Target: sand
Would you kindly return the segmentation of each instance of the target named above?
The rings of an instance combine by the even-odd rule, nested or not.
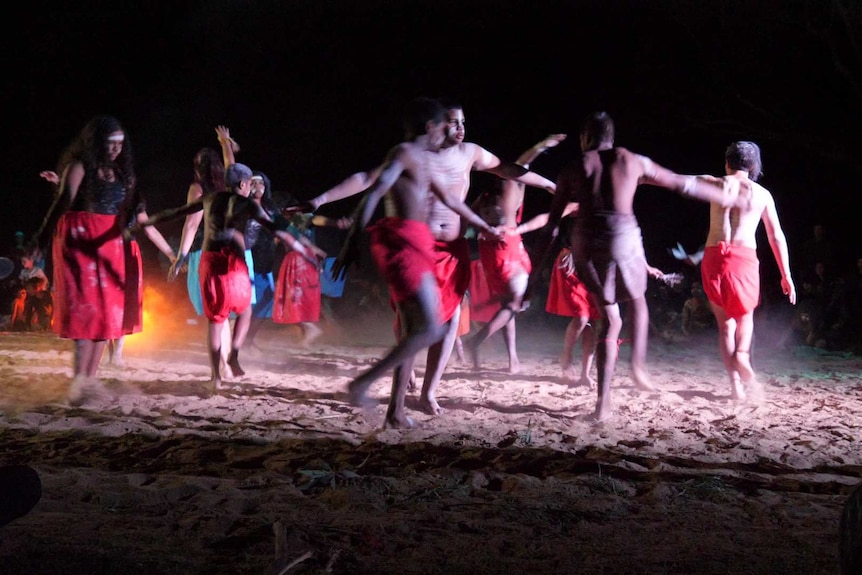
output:
[[[760,327],[753,360],[767,393],[763,404],[732,402],[712,333],[672,344],[652,339],[648,366],[658,392],[637,392],[629,376],[627,345],[623,345],[613,391],[615,418],[598,426],[587,420],[595,405],[595,390],[564,381],[557,363],[565,321],[530,309],[519,322],[521,374],[509,375],[500,338],[487,341],[480,372],[454,360],[442,381],[438,399],[446,411],[435,418],[418,411],[418,396],[408,398],[408,412],[419,424],[410,430],[381,429],[390,381],[379,380],[370,391],[381,403],[371,415],[347,404],[346,384],[385,352],[391,343],[391,314],[382,307],[374,314],[356,315],[349,324],[324,322],[324,335],[312,349],[300,348],[295,327],[267,325],[257,338],[262,351],[240,357],[247,372],[229,391],[211,394],[203,325],[163,323],[128,343],[123,368],[105,367],[101,374],[112,394],[72,408],[65,401],[72,365],[70,342],[42,333],[0,333],[0,464],[30,464],[40,473],[43,497],[31,512],[0,529],[0,563],[3,573],[243,574],[286,573],[417,574],[447,573],[711,574],[838,573],[838,526],[843,504],[862,476],[862,388],[862,357],[784,344],[780,334]]]

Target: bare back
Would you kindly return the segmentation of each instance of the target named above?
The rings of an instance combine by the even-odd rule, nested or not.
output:
[[[756,249],[756,232],[760,222],[764,221],[768,227],[767,231],[771,233],[772,221],[770,214],[775,214],[775,205],[771,194],[767,189],[746,177],[737,176],[740,182],[739,201],[736,207],[726,208],[714,203],[710,203],[710,223],[706,246],[716,246],[722,241],[730,244]],[[774,221],[777,222],[777,214]]]
[[[219,251],[226,246],[236,254],[241,256],[245,250],[244,233],[249,218],[257,219],[261,217],[262,210],[258,204],[252,200],[232,192],[218,192],[200,197],[203,208],[203,223],[204,229],[202,250],[207,251]]]
[[[580,160],[576,162],[562,174],[561,181],[565,193],[569,194],[568,201],[579,203],[581,216],[586,216],[602,211],[624,214],[632,214],[635,193],[639,184],[649,181],[653,165],[650,160],[623,148],[618,147],[602,150],[594,150],[583,153]]]

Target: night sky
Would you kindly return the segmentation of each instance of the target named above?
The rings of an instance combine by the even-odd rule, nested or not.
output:
[[[813,224],[824,222],[848,265],[862,250],[855,222],[860,207],[862,67],[862,7],[854,2],[659,1],[445,0],[280,1],[174,0],[167,2],[76,2],[57,7],[29,2],[2,35],[9,66],[4,91],[7,204],[0,213],[5,245],[16,228],[32,234],[50,204],[52,189],[37,173],[55,166],[62,149],[93,114],[113,114],[123,122],[134,151],[139,182],[150,212],[183,204],[192,175],[192,157],[203,145],[218,148],[213,127],[226,124],[243,148],[237,159],[269,174],[276,190],[308,199],[356,171],[374,167],[400,138],[399,115],[404,102],[417,95],[453,97],[464,105],[469,139],[510,160],[549,132],[569,132],[571,140],[533,163],[533,169],[552,179],[577,148],[577,130],[584,115],[603,108],[617,120],[617,142],[681,173],[723,173],[723,150],[732,140],[751,139],[762,145],[765,173],[762,183],[774,193],[792,251],[810,235]],[[661,189],[643,188],[636,203],[650,260],[665,266],[667,247],[680,240],[693,251],[706,235],[708,207],[683,200]],[[547,208],[549,195],[530,189],[527,216]],[[324,207],[324,214],[346,213],[355,204],[349,201]],[[470,199],[491,181],[477,176]],[[763,239],[761,259],[771,258]]]

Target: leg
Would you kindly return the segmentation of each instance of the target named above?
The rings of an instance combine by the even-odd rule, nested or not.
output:
[[[408,300],[398,305],[397,310],[405,335],[389,353],[380,360],[370,369],[351,382],[348,387],[351,403],[358,405],[367,406],[369,402],[366,397],[368,387],[387,371],[399,365],[422,349],[442,339],[444,327],[439,323],[439,289],[432,273],[426,273],[414,299]],[[407,370],[406,378],[411,370]]]
[[[233,374],[229,364],[229,358],[232,345],[232,330],[230,320],[228,319],[223,322],[221,331],[219,332],[220,342],[220,360],[221,364],[220,369],[223,368],[225,378],[232,378]]]
[[[591,369],[595,355],[596,349],[595,333],[593,327],[588,323],[582,332],[581,342],[582,350],[581,370],[580,383],[587,385],[591,388],[595,386],[595,381],[588,376]]]
[[[572,364],[573,351],[578,339],[588,324],[588,317],[573,317],[566,328],[564,335],[563,348],[560,357],[560,364],[564,378],[575,381],[575,373]]]
[[[618,353],[618,339],[622,324],[618,303],[601,306],[603,317],[597,344],[598,398],[594,416],[597,421],[603,421],[609,419],[612,415],[612,409],[610,397],[610,388]]]
[[[739,379],[749,393],[751,398],[756,401],[763,400],[763,390],[761,384],[757,381],[750,358],[753,341],[753,312],[750,312],[736,319],[737,325],[733,358],[733,365],[736,371],[739,375]]]
[[[630,309],[632,313],[632,350],[631,363],[633,378],[636,387],[642,390],[649,391],[655,390],[646,372],[645,366],[648,343],[649,323],[649,312],[646,298],[642,296],[630,302]]]
[[[300,325],[303,333],[303,337],[300,343],[301,346],[307,348],[322,335],[323,331],[313,322],[301,322]]]
[[[123,357],[124,342],[125,336],[121,336],[120,338],[111,341],[107,344],[113,348],[110,354],[110,358],[111,363],[117,366],[123,366]]]
[[[214,391],[218,390],[221,385],[221,381],[220,367],[222,360],[223,333],[225,330],[225,322],[217,323],[210,321],[208,325],[208,333],[207,342],[210,356],[211,372],[211,378],[210,382]]]
[[[413,420],[405,415],[405,399],[409,382],[410,374],[412,372],[415,356],[411,356],[395,368],[391,393],[385,421],[385,426],[396,428],[408,428],[413,426]]]
[[[245,373],[238,361],[238,354],[244,343],[250,326],[252,311],[250,306],[237,316],[234,327],[230,350],[227,363],[234,377],[242,377]]]
[[[509,293],[504,296],[503,306],[494,316],[467,344],[468,349],[473,359],[474,367],[478,369],[479,365],[478,350],[479,346],[497,331],[503,328],[508,328],[512,324],[512,329],[504,333],[508,355],[510,373],[516,373],[521,370],[516,347],[516,336],[514,325],[516,315],[523,308],[523,297],[525,293],[529,276],[525,273],[517,273],[508,282]]]
[[[717,304],[710,302],[711,307],[719,330],[719,348],[722,359],[731,384],[732,394],[732,399],[745,400],[745,393],[740,380],[740,375],[736,367],[734,359],[736,347],[736,342],[737,322],[732,318],[728,317],[725,311]]]
[[[436,400],[436,390],[450,358],[456,340],[461,311],[459,306],[455,311],[453,317],[442,327],[445,331],[443,337],[428,348],[426,366],[420,398],[420,405],[423,410],[432,415],[439,415],[443,411]]]

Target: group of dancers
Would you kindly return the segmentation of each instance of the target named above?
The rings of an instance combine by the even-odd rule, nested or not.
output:
[[[115,118],[100,116],[90,121],[62,156],[56,174],[57,196],[32,245],[46,248],[51,235],[55,298],[54,331],[74,341],[74,365],[69,400],[74,403],[106,391],[95,375],[106,342],[121,342],[123,336],[142,329],[142,263],[134,237],[142,230],[171,261],[170,278],[187,268],[191,294],[199,294],[199,312],[207,317],[212,387],[220,389],[225,368],[235,377],[244,374],[238,358],[253,321],[255,297],[268,304],[274,291],[247,244],[249,228],[258,230],[251,244],[271,247],[276,237],[285,247],[293,264],[282,266],[283,281],[314,280],[326,254],[289,224],[291,213],[313,214],[324,204],[363,193],[352,218],[333,220],[315,215],[315,223],[347,228],[346,240],[330,271],[338,279],[358,257],[361,233],[369,233],[372,257],[387,283],[395,316],[396,346],[347,386],[352,404],[369,406],[368,388],[391,369],[394,373],[385,425],[411,427],[403,401],[414,381],[415,354],[428,349],[419,407],[431,415],[442,412],[435,393],[463,326],[460,315],[472,273],[481,270],[491,295],[500,302],[486,324],[463,344],[476,367],[482,343],[500,329],[504,333],[511,373],[521,369],[516,349],[515,317],[528,305],[544,261],[555,258],[547,311],[573,317],[564,337],[563,370],[574,379],[572,349],[584,332],[581,380],[586,380],[595,348],[599,394],[593,418],[602,422],[613,415],[610,393],[622,323],[619,304],[628,303],[632,321],[632,375],[637,388],[654,390],[645,367],[649,316],[645,296],[648,273],[660,273],[646,263],[640,229],[633,211],[634,195],[641,184],[663,187],[689,198],[710,203],[710,221],[702,267],[703,285],[719,326],[719,345],[735,400],[762,396],[749,356],[760,286],[755,233],[762,220],[781,275],[783,293],[796,302],[786,243],[771,194],[756,182],[761,170],[760,150],[753,142],[734,142],[727,150],[725,176],[682,176],[614,143],[614,121],[604,112],[589,115],[580,132],[580,150],[554,182],[528,169],[537,156],[563,142],[565,134],[551,134],[510,163],[465,138],[465,116],[461,104],[419,97],[408,104],[404,116],[405,140],[393,147],[378,167],[354,174],[326,192],[284,211],[267,205],[268,178],[234,159],[238,147],[225,126],[216,129],[223,156],[205,148],[195,158],[195,178],[184,205],[148,216],[136,183],[127,133]],[[549,212],[522,222],[525,188],[530,186],[553,194]],[[467,205],[471,171],[497,175],[501,184]],[[186,218],[177,254],[154,226],[176,218]],[[481,266],[471,260],[466,228],[477,230]],[[531,261],[520,236],[533,230],[539,235]],[[552,240],[560,231],[564,247],[560,251]],[[373,220],[382,201],[384,217]]]

